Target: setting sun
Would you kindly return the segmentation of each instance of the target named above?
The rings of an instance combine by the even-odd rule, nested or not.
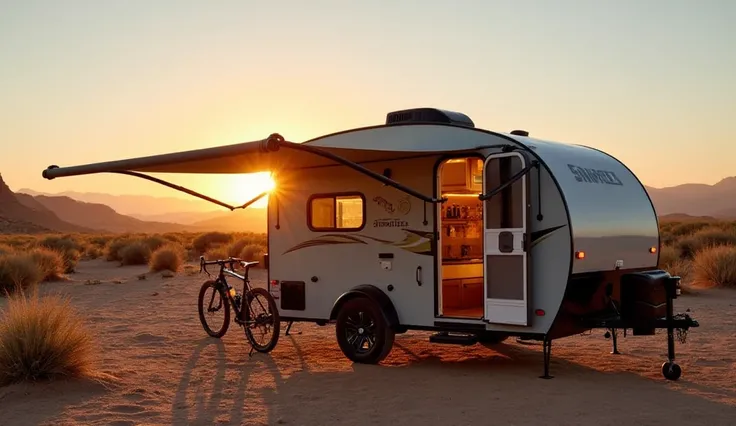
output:
[[[222,195],[236,203],[243,203],[264,192],[272,192],[276,187],[276,182],[268,171],[261,173],[257,173],[236,175],[232,176],[231,184],[226,186],[226,193]],[[264,207],[267,205],[268,195],[267,195],[252,205],[252,207]]]

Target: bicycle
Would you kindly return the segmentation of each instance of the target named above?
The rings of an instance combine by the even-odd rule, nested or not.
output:
[[[206,265],[219,265],[220,269],[217,278],[213,280],[209,280],[202,284],[198,297],[199,307],[199,317],[205,331],[212,337],[219,338],[224,336],[230,326],[230,311],[231,305],[235,312],[234,322],[243,327],[247,339],[251,345],[250,357],[254,349],[259,352],[266,353],[272,351],[278,342],[280,331],[280,318],[275,300],[267,290],[258,287],[254,288],[250,286],[249,269],[260,262],[254,261],[248,262],[238,258],[231,257],[226,260],[205,261],[204,256],[200,256],[200,274],[203,270],[208,276],[212,276],[206,269]],[[216,331],[211,328],[206,320],[204,307],[205,295],[209,289],[213,290],[206,313],[213,314],[223,309],[224,319],[220,328]],[[266,329],[270,324],[273,328],[273,335],[266,343],[257,342],[251,329],[263,325]],[[242,295],[226,281],[225,274],[240,279],[243,283],[243,291]],[[258,301],[264,313],[257,315],[253,315],[251,305],[254,300]],[[244,275],[235,273],[235,264],[240,264],[244,269]],[[219,300],[214,307],[215,295],[219,295]],[[266,307],[258,298],[264,298]]]

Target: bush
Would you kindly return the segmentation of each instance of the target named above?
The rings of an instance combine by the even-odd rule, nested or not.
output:
[[[71,237],[61,237],[51,236],[44,239],[38,243],[42,247],[55,250],[61,254],[64,264],[64,273],[70,273],[74,272],[81,256],[80,251],[84,247]]]
[[[23,253],[16,253],[14,254],[0,256],[0,294],[13,293],[19,290],[23,291],[37,284],[44,277],[42,272],[31,256]]]
[[[151,272],[157,272],[167,270],[174,272],[178,272],[184,263],[184,258],[186,255],[184,248],[174,243],[170,243],[161,247],[152,253],[149,264]]]
[[[48,281],[61,279],[66,270],[64,257],[57,251],[42,247],[38,247],[31,250],[28,254],[37,266],[42,276],[41,281]]]
[[[141,241],[136,241],[122,248],[119,252],[120,258],[122,265],[144,265],[148,263],[151,256],[151,250],[148,245]]]
[[[111,261],[122,261],[121,250],[135,241],[130,238],[119,238],[114,240],[113,240],[107,248],[106,256],[106,260]]]
[[[0,256],[5,255],[11,254],[15,252],[15,249],[12,247],[8,245],[4,244],[0,244]]]
[[[213,248],[204,253],[204,256],[207,261],[216,260],[220,260],[227,259],[229,256],[227,250],[223,248]]]
[[[698,251],[709,247],[725,245],[726,246],[736,246],[736,233],[729,230],[725,230],[720,227],[713,226],[711,227],[702,229],[690,236],[686,237],[679,241],[678,246],[681,258],[692,259]]]
[[[668,245],[663,245],[660,250],[658,267],[667,270],[672,264],[680,260],[679,252],[676,248]]]
[[[263,246],[258,245],[254,244],[249,245],[244,247],[238,257],[242,258],[243,260],[250,261],[257,261],[261,262],[256,266],[262,268],[264,265],[264,257],[265,251]]]
[[[148,246],[152,253],[153,252],[155,251],[159,248],[168,243],[168,241],[162,237],[158,236],[151,236],[143,239],[142,241]]]
[[[725,287],[736,288],[736,248],[725,246],[715,246],[698,252],[693,261],[693,284],[699,287]]]
[[[230,234],[219,232],[210,232],[208,233],[202,234],[196,237],[192,243],[194,248],[197,253],[205,253],[211,248],[218,245],[230,243],[234,237]]]
[[[10,298],[5,312],[0,323],[0,386],[7,385],[27,380],[50,379],[60,377],[82,377],[90,374],[92,370],[93,350],[93,343],[82,322],[73,309],[68,300],[53,296],[41,298],[17,295]]]

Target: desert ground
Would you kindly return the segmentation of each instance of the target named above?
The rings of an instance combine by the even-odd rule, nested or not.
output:
[[[690,331],[686,344],[677,344],[678,361],[685,371],[678,383],[663,379],[659,369],[666,356],[666,335],[619,338],[620,355],[610,355],[611,343],[600,332],[554,341],[551,368],[554,380],[538,379],[542,371],[541,346],[511,339],[491,349],[480,345],[465,347],[428,343],[429,333],[411,332],[397,336],[393,351],[381,365],[354,365],[342,355],[334,338],[334,326],[295,323],[289,336],[282,334],[276,349],[269,355],[255,353],[249,358],[249,347],[241,328],[232,326],[223,340],[207,337],[197,316],[197,293],[206,276],[183,271],[168,279],[144,266],[123,266],[100,259],[81,261],[69,281],[49,282],[39,287],[41,294],[67,294],[85,319],[98,344],[97,369],[111,376],[106,380],[59,380],[48,383],[22,383],[0,388],[0,417],[2,425],[133,424],[363,425],[376,424],[422,425],[427,424],[460,425],[500,424],[517,425],[629,425],[733,425],[736,418],[736,290],[710,289],[676,299],[676,311],[688,311],[702,326]],[[252,276],[254,285],[265,285],[265,270],[254,270]],[[8,301],[0,298],[0,311]]]

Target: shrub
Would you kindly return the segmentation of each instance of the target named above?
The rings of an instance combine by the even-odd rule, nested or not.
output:
[[[149,236],[151,237],[147,237],[142,240],[149,248],[152,252],[156,251],[159,248],[166,244],[168,241],[162,237],[158,236]]]
[[[134,241],[133,239],[124,237],[125,238],[118,238],[112,241],[107,248],[106,256],[106,260],[111,261],[121,261],[122,259],[120,251],[127,246],[133,243]]]
[[[38,247],[31,250],[28,254],[37,266],[41,275],[41,281],[48,281],[61,279],[66,270],[64,258],[58,251],[42,247]]]
[[[82,245],[72,238],[68,236],[63,237],[49,236],[40,241],[39,246],[55,250],[61,254],[64,262],[64,273],[71,273],[75,271],[78,262],[81,256],[80,252],[83,248]]]
[[[14,254],[6,255],[0,257],[0,294],[13,293],[19,290],[22,291],[36,285],[43,277],[43,273],[29,254],[19,253]]]
[[[141,241],[136,241],[122,248],[119,252],[120,258],[122,265],[144,265],[148,263],[151,256],[151,250],[148,245]]]
[[[663,245],[660,250],[658,267],[667,270],[670,265],[671,265],[680,259],[679,252],[676,248],[668,245]]]
[[[60,377],[81,377],[92,373],[93,343],[82,322],[67,299],[54,296],[41,298],[16,295],[10,298],[5,312],[0,323],[0,386],[7,385],[27,380],[50,379]]]
[[[698,252],[693,261],[693,284],[699,287],[725,287],[736,288],[736,248],[725,246],[715,246]]]
[[[0,256],[14,253],[15,251],[16,250],[12,247],[8,245],[4,244],[0,244]]]
[[[678,246],[682,258],[692,259],[698,251],[709,247],[725,245],[728,246],[736,246],[736,233],[722,228],[714,226],[702,229],[694,234],[679,241]]]
[[[170,243],[159,248],[152,253],[149,265],[151,271],[156,272],[167,270],[174,272],[178,272],[184,263],[184,257],[186,253],[182,246],[172,243]]]
[[[264,259],[263,259],[265,251],[263,246],[254,244],[249,245],[244,247],[238,257],[242,258],[243,260],[250,261],[257,261],[261,262],[257,266],[263,268]]]
[[[227,259],[229,256],[227,251],[223,248],[213,248],[204,253],[204,256],[207,261],[214,260],[218,260]]]
[[[221,232],[208,232],[200,235],[196,237],[192,243],[194,248],[197,253],[205,253],[212,247],[217,245],[226,244],[232,241],[233,235]]]
[[[86,259],[96,259],[102,257],[103,253],[102,249],[98,247],[93,245],[94,246],[89,246],[86,250],[84,257]]]

